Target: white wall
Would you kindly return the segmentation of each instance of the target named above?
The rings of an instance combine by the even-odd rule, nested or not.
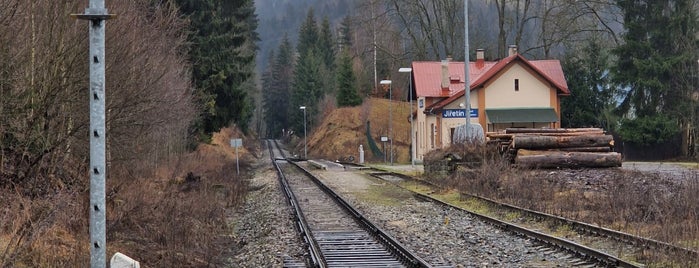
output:
[[[519,64],[514,64],[488,85],[485,89],[485,104],[486,108],[509,108],[532,107],[551,107],[551,89],[548,84],[544,83],[538,78],[534,76]],[[514,83],[515,79],[519,79],[519,91],[514,91]]]

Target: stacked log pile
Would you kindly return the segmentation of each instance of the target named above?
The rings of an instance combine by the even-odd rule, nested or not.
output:
[[[522,128],[507,128],[504,133],[487,133],[488,142],[496,145],[500,153],[517,165],[526,167],[549,168],[567,167],[571,168],[580,167],[616,167],[621,166],[621,154],[612,151],[614,141],[612,135],[606,135],[602,129],[596,128],[570,128],[548,129]]]

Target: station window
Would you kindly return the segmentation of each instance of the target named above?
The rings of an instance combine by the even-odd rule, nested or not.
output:
[[[515,91],[519,91],[519,79],[514,79],[514,89]]]

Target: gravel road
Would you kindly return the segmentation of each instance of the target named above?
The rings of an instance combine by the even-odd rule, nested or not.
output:
[[[638,171],[646,173],[655,173],[660,175],[664,177],[673,177],[677,178],[690,177],[696,177],[699,172],[699,163],[684,163],[652,162],[623,162],[621,169]]]

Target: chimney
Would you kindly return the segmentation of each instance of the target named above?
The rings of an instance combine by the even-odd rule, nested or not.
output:
[[[508,50],[508,56],[512,56],[518,53],[517,49],[517,45],[509,45]]]
[[[476,52],[476,68],[481,69],[483,68],[485,64],[484,59],[484,49],[477,49]]]
[[[449,90],[450,81],[449,78],[449,70],[448,66],[449,64],[449,60],[447,59],[448,60],[443,60],[441,63],[441,84],[442,90]]]

